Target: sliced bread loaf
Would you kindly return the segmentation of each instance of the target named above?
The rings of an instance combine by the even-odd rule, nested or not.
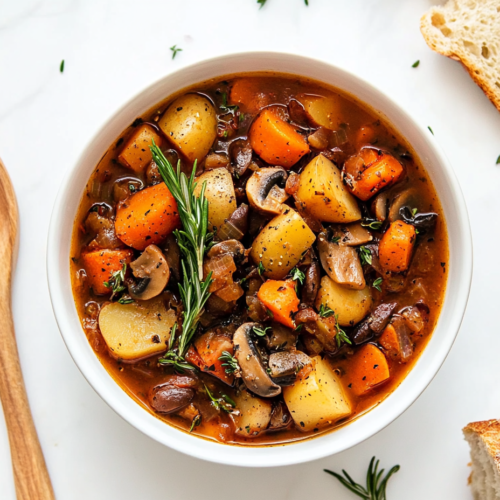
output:
[[[500,500],[500,420],[490,420],[470,423],[463,430],[465,438],[469,444],[471,449],[472,471],[470,481],[473,496],[475,500]]]
[[[475,81],[482,89],[495,106],[500,110],[500,0],[450,0],[443,6],[432,7],[421,19],[421,31],[428,45],[434,50],[444,55],[461,62]]]

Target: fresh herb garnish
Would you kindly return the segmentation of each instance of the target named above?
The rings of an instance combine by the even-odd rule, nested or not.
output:
[[[303,323],[299,324],[299,325],[295,327],[294,331],[296,332],[300,332],[303,328],[304,324]]]
[[[429,131],[433,134],[431,135],[434,135],[434,133],[431,127],[429,125],[428,127]]]
[[[304,283],[305,278],[305,274],[299,269],[295,267],[296,268],[293,268],[291,272],[292,280],[297,281],[299,281],[302,286]]]
[[[254,326],[253,329],[252,329],[255,334],[260,337],[263,337],[268,334],[267,333],[268,330],[271,330],[271,327],[265,327],[264,329]]]
[[[412,66],[412,68],[417,68],[419,66],[420,62],[420,60],[417,60]]]
[[[189,432],[191,433],[193,430],[195,426],[199,426],[201,423],[202,418],[200,414],[198,414],[193,418],[191,426]]]
[[[136,188],[133,184],[129,184],[129,189],[130,193],[133,193],[131,194],[135,193],[136,189]]]
[[[131,297],[127,295],[123,295],[117,302],[123,305],[129,304],[134,302],[134,301]]]
[[[344,330],[340,327],[338,320],[338,314],[335,315],[336,340],[338,348],[340,348],[342,344],[342,343],[346,343],[350,345],[352,345],[351,341]]]
[[[177,53],[183,50],[182,48],[177,48],[177,45],[175,45],[170,48],[170,49],[172,52],[172,60],[176,58]]]
[[[383,279],[380,277],[376,279],[373,282],[372,286],[380,292],[382,291],[381,286]]]
[[[222,102],[220,106],[221,110],[226,113],[230,113],[234,115],[236,111],[240,108],[236,105],[228,105],[227,102],[227,93],[223,91],[222,96]]]
[[[274,319],[274,315],[272,311],[271,310],[267,308],[266,311],[268,315],[271,319]]]
[[[182,254],[183,285],[179,283],[179,289],[184,309],[183,314],[182,331],[176,339],[177,322],[172,329],[168,351],[158,360],[160,364],[172,365],[179,370],[195,368],[183,359],[198,327],[199,320],[206,302],[210,295],[209,288],[212,282],[211,272],[203,282],[203,259],[206,251],[209,247],[213,235],[208,232],[208,201],[205,197],[206,184],[204,181],[198,198],[194,193],[197,183],[194,182],[197,162],[195,161],[190,178],[181,172],[180,161],[177,163],[177,173],[157,145],[153,143],[150,149],[154,160],[166,185],[177,202],[178,210],[183,229],[173,231]]]
[[[225,372],[228,376],[233,374],[238,375],[241,371],[240,367],[236,358],[227,351],[223,351],[221,356],[217,359],[224,361],[221,366],[225,367]]]
[[[359,249],[359,253],[362,265],[366,264],[371,266],[372,262],[372,254],[370,250],[370,249],[365,246],[360,246]]]
[[[109,281],[103,282],[104,286],[112,289],[112,295],[109,297],[111,301],[118,294],[124,291],[126,287],[124,283],[126,270],[127,268],[127,264],[123,264],[123,266],[120,270],[113,273]]]
[[[333,310],[329,307],[324,305],[325,304],[321,304],[320,307],[319,312],[319,316],[323,318],[327,318],[335,314]]]
[[[64,72],[65,60],[63,59],[60,64],[60,73],[63,73]]]
[[[418,208],[413,208],[411,211],[411,212],[413,216],[414,218],[415,216],[418,212]]]
[[[400,467],[399,465],[393,466],[384,478],[384,469],[378,471],[379,461],[378,459],[375,463],[376,458],[374,456],[371,460],[367,473],[366,482],[366,488],[355,482],[344,469],[342,471],[344,476],[330,470],[324,469],[325,472],[335,477],[349,490],[364,500],[386,500],[386,489],[388,481],[393,474],[399,471]]]
[[[217,410],[221,410],[231,414],[235,410],[236,404],[230,397],[225,394],[221,394],[221,397],[218,399],[214,397],[206,385],[204,383],[205,390],[213,405]]]
[[[338,243],[340,240],[341,239],[340,236],[333,236],[331,240],[332,243]]]
[[[376,231],[380,230],[383,224],[383,222],[378,220],[365,218],[367,219],[362,219],[361,226],[370,228],[371,229]]]
[[[258,272],[258,273],[261,277],[262,275],[266,270],[263,265],[261,261],[260,261],[257,268]]]

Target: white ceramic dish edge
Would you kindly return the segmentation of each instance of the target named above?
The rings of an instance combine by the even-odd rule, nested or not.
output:
[[[458,333],[467,304],[472,276],[472,241],[467,211],[460,187],[452,169],[434,138],[427,129],[419,125],[401,108],[372,85],[353,74],[322,61],[286,53],[264,52],[249,52],[218,57],[194,64],[163,77],[134,96],[117,111],[99,130],[84,149],[77,163],[68,172],[61,186],[54,206],[49,230],[47,250],[47,270],[49,289],[55,316],[63,338],[72,357],[84,376],[100,396],[124,419],[150,437],[176,450],[198,458],[229,465],[259,467],[280,466],[305,462],[337,453],[356,445],[380,431],[405,411],[418,397],[432,380],[444,361]],[[450,254],[448,286],[442,312],[432,338],[413,369],[402,383],[383,403],[360,418],[334,432],[292,444],[269,447],[228,446],[195,437],[166,424],[149,413],[125,393],[116,383],[101,364],[89,344],[80,324],[72,296],[69,269],[70,245],[73,222],[88,178],[108,147],[133,120],[169,95],[193,84],[224,75],[252,71],[273,71],[306,76],[333,85],[350,93],[380,112],[410,142],[426,168],[439,194],[448,225]]]

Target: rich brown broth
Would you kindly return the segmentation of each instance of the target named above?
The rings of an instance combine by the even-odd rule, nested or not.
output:
[[[339,139],[337,146],[329,148],[329,157],[340,169],[349,157],[357,153],[356,136],[361,127],[369,124],[375,132],[376,142],[372,147],[392,153],[405,168],[404,178],[386,190],[389,199],[410,187],[415,190],[419,213],[433,212],[438,215],[435,227],[426,234],[419,235],[410,267],[406,273],[392,275],[387,280],[396,292],[387,291],[388,282],[384,282],[382,292],[372,287],[373,304],[371,311],[378,305],[390,301],[397,301],[398,310],[415,305],[419,301],[428,307],[425,328],[413,339],[414,353],[405,363],[389,359],[390,379],[361,396],[355,396],[348,388],[347,375],[353,352],[359,348],[347,346],[336,355],[327,357],[329,363],[338,375],[351,402],[353,411],[350,417],[340,420],[320,429],[302,432],[300,426],[292,425],[284,430],[262,433],[256,437],[248,438],[234,432],[235,427],[229,414],[205,409],[202,415],[214,413],[214,418],[208,422],[203,418],[200,425],[193,428],[192,433],[207,438],[227,443],[245,445],[265,445],[295,441],[330,431],[358,417],[380,403],[399,386],[426,346],[438,319],[444,297],[447,279],[448,245],[446,226],[438,196],[426,171],[408,143],[382,117],[355,98],[308,79],[276,74],[257,75],[245,75],[260,91],[255,99],[247,105],[240,103],[237,123],[228,125],[220,119],[218,135],[211,151],[230,154],[230,145],[240,138],[246,139],[253,120],[261,107],[278,106],[277,113],[287,118],[291,103],[298,95],[337,96],[342,105],[338,122]],[[193,92],[206,96],[219,110],[225,92],[228,96],[237,75],[206,82],[169,97],[139,118],[118,137],[100,161],[87,184],[74,225],[70,263],[75,304],[90,344],[101,362],[116,382],[142,407],[170,425],[189,431],[192,422],[175,414],[162,414],[153,411],[148,401],[148,394],[152,387],[163,382],[172,369],[157,365],[158,354],[136,362],[126,362],[112,356],[98,327],[98,313],[101,306],[109,301],[109,295],[94,294],[80,257],[94,237],[84,225],[90,209],[100,203],[102,212],[115,213],[114,186],[117,180],[126,180],[136,186],[134,192],[150,184],[151,178],[146,172],[135,172],[118,162],[118,156],[129,138],[142,123],[150,123],[157,130],[158,119],[178,95]],[[198,375],[214,392],[221,391],[235,399],[235,390],[205,372]],[[244,185],[251,171],[243,176],[233,176],[238,205],[245,199]],[[190,173],[191,164],[170,144],[162,148],[174,159],[181,158],[183,172]],[[319,151],[315,150],[307,154],[292,167],[291,171],[301,171]],[[210,404],[202,394],[197,394],[193,402],[203,408]],[[262,167],[266,164],[253,153],[254,160]],[[201,173],[204,161],[198,167]]]

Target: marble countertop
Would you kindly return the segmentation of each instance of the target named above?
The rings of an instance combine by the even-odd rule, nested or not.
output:
[[[390,481],[389,499],[471,499],[467,484],[469,454],[460,429],[470,421],[500,417],[498,354],[500,350],[500,330],[497,323],[500,271],[496,264],[500,242],[496,213],[500,213],[500,167],[495,164],[500,151],[500,115],[459,64],[434,53],[427,47],[419,31],[419,17],[433,4],[433,0],[310,0],[307,8],[302,0],[269,0],[261,11],[254,0],[21,0],[0,3],[0,154],[12,177],[19,200],[21,224],[21,245],[14,285],[14,311],[20,356],[33,414],[58,499],[85,500],[160,498],[178,499],[235,497],[249,500],[263,494],[277,500],[310,498],[355,498],[321,470],[346,468],[355,478],[363,478],[370,457],[376,454],[387,468],[398,462],[402,470]],[[118,417],[89,386],[73,362],[61,338],[51,310],[45,272],[46,236],[54,198],[65,170],[71,166],[94,131],[126,99],[157,78],[184,65],[223,53],[260,49],[287,50],[333,62],[369,80],[407,109],[422,125],[430,125],[457,173],[468,205],[475,247],[475,270],[468,310],[454,348],[432,384],[407,412],[379,434],[344,453],[307,464],[273,469],[243,469],[205,463],[168,449],[145,436]],[[0,411],[0,497],[5,500],[15,499],[5,423]],[[169,48],[175,44],[183,49],[172,62]],[[59,73],[60,60],[65,59],[65,73]]]

